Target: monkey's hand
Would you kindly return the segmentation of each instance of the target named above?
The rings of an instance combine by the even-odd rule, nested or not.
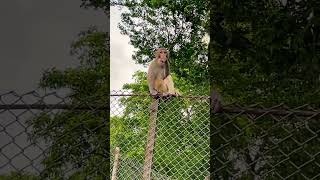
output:
[[[157,91],[155,90],[154,90],[150,93],[152,97],[157,99],[158,98],[159,98],[161,94]]]
[[[181,94],[176,88],[175,92],[175,96],[181,96]]]
[[[213,91],[211,94],[211,98],[210,96],[211,101],[211,105],[214,113],[220,112],[222,111],[221,98],[220,94],[216,91]]]
[[[167,94],[167,96],[177,97],[182,95],[181,94],[177,89],[176,89],[172,92]]]
[[[167,93],[163,93],[162,96],[164,97],[171,96],[171,94]]]

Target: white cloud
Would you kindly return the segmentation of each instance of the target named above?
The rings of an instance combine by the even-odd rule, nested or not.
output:
[[[141,70],[146,71],[146,69],[141,65],[136,65],[132,59],[132,55],[134,50],[133,46],[129,44],[129,37],[124,35],[120,34],[120,29],[119,31],[118,25],[121,20],[120,15],[124,11],[114,7],[110,7],[110,45],[111,43],[110,49],[111,51],[110,56],[111,66],[110,70],[111,90],[120,90],[125,83],[132,83],[133,81],[132,76],[137,70]]]

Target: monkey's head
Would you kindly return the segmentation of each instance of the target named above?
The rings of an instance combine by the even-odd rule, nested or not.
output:
[[[155,52],[155,58],[158,64],[162,67],[164,67],[169,60],[169,51],[165,48],[158,48]]]

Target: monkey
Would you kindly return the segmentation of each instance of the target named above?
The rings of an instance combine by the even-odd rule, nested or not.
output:
[[[169,59],[169,51],[165,48],[158,48],[155,52],[155,58],[151,63],[149,66],[148,70],[147,79],[148,83],[149,91],[152,96],[179,96],[180,92],[174,88],[174,85],[172,77],[170,74]]]

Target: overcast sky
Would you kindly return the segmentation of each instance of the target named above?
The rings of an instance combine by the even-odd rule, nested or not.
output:
[[[120,21],[121,12],[118,8],[112,7],[110,9],[110,32],[111,48],[110,46],[111,54],[110,56],[111,60],[111,66],[110,70],[111,82],[111,90],[120,90],[125,83],[132,83],[133,81],[132,76],[135,71],[140,70],[147,71],[142,65],[135,64],[131,57],[134,49],[132,45],[129,44],[129,37],[120,34],[120,31],[118,27],[118,24]]]
[[[109,30],[109,23],[102,11],[80,9],[81,0],[2,0],[0,3],[0,20],[1,24],[0,31],[0,96],[3,92],[14,91],[20,94],[35,90],[43,71],[48,68],[55,67],[62,70],[69,67],[74,67],[79,64],[77,59],[70,56],[70,43],[76,39],[79,32],[87,29],[90,25],[95,25],[100,29],[105,30]],[[22,111],[13,110],[9,111],[0,111],[0,174],[7,173],[15,168],[22,168],[32,162],[24,157],[27,156],[32,159],[42,153],[39,149],[31,146],[23,151],[18,147],[26,147],[30,144],[25,133],[19,134],[26,129],[22,126],[25,120],[35,115],[29,111]],[[33,172],[35,166],[39,167],[41,158],[33,162],[34,166],[29,166],[24,170]],[[6,99],[16,99],[16,97],[1,96],[1,104]],[[6,144],[13,141],[15,143]],[[15,137],[18,133],[19,136]]]
[[[56,67],[61,69],[78,65],[78,60],[69,55],[70,43],[76,39],[78,33],[91,25],[96,25],[100,28],[109,29],[107,20],[102,12],[82,9],[80,7],[80,0],[10,0],[0,2],[0,20],[2,24],[0,30],[0,92],[5,92],[13,90],[19,92],[24,92],[33,90],[37,88],[37,84],[44,70],[51,67]],[[120,22],[120,17],[121,11],[111,6],[110,37],[111,35],[111,89],[120,89],[124,83],[132,82],[131,78],[134,72],[139,69],[143,69],[141,65],[135,65],[131,58],[133,51],[133,47],[129,45],[129,38],[120,34],[117,24]]]
[[[86,29],[92,25],[96,25],[99,29],[106,30],[110,29],[111,43],[111,89],[120,90],[124,83],[132,82],[131,78],[134,72],[142,67],[134,64],[131,57],[134,49],[129,44],[129,38],[120,34],[117,24],[120,22],[120,16],[121,12],[115,8],[111,8],[111,16],[110,27],[105,15],[100,11],[80,9],[81,0],[8,0],[6,1],[0,1],[0,20],[1,24],[0,33],[0,95],[5,92],[11,91],[15,91],[20,94],[35,90],[43,71],[48,68],[55,67],[62,70],[69,67],[74,67],[79,64],[77,59],[69,55],[70,43],[76,39],[79,32]],[[17,168],[22,168],[31,162],[25,158],[26,154],[30,159],[42,152],[34,148],[29,148],[17,157],[16,154],[22,152],[15,144],[25,147],[30,145],[26,138],[26,134],[19,135],[19,138],[11,139],[25,129],[21,125],[27,119],[35,114],[26,113],[23,117],[19,114],[19,120],[11,113],[18,113],[14,109],[12,111],[4,111],[0,113],[0,174],[13,170],[13,165]],[[26,171],[34,172],[34,168],[30,166]],[[33,163],[38,166],[41,159]],[[14,161],[10,162],[8,161],[14,157]],[[13,141],[15,143],[8,144],[6,144]],[[2,101],[4,96],[0,96]]]
[[[99,11],[87,10],[80,8],[80,0],[9,0],[0,2],[0,20],[1,24],[0,33],[0,92],[15,90],[15,91],[22,92],[30,91],[35,89],[44,69],[55,67],[62,69],[78,65],[78,60],[69,56],[70,43],[77,38],[77,34],[82,30],[86,30],[91,25],[96,25],[100,28],[105,29],[109,29],[108,25],[108,21],[103,13]]]

